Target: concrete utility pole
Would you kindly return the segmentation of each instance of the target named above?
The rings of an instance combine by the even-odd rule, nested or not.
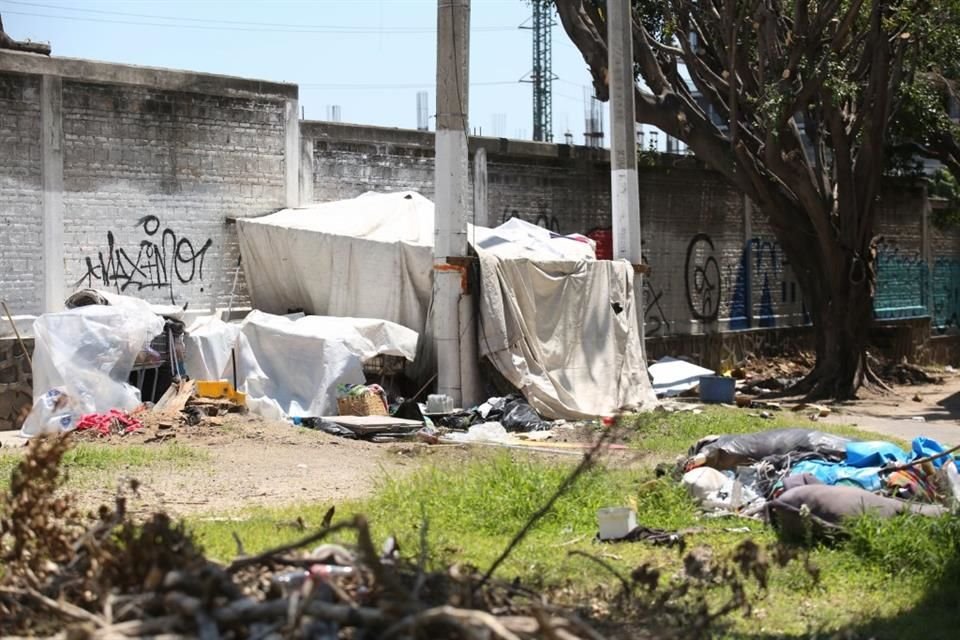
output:
[[[488,188],[487,159],[486,151],[483,147],[476,150],[474,157],[473,178],[473,202],[474,224],[479,226],[490,227],[487,204]]]
[[[432,321],[438,364],[438,392],[451,396],[456,406],[462,406],[461,343],[461,289],[463,262],[458,266],[453,259],[466,257],[467,251],[467,213],[470,197],[468,167],[468,74],[470,7],[469,0],[438,0],[437,88],[435,179],[434,299],[432,309]],[[464,318],[469,323],[473,318]]]
[[[635,82],[633,71],[632,21],[630,0],[608,0],[607,9],[611,129],[611,190],[613,229],[614,259],[627,259],[636,268],[635,301],[639,323],[641,345],[644,338],[642,287],[642,274],[639,267],[642,263],[641,230],[636,149]]]

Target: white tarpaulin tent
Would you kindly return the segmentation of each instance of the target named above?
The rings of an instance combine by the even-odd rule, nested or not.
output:
[[[199,379],[231,379],[233,372],[232,354],[236,353],[238,387],[248,395],[248,405],[255,413],[274,418],[286,416],[305,417],[336,415],[336,389],[338,384],[362,384],[364,380],[362,363],[378,355],[391,355],[413,360],[418,339],[416,331],[387,321],[375,319],[308,316],[288,317],[253,311],[239,323],[225,323],[217,315],[198,318],[187,328],[185,365],[189,376]]]
[[[285,314],[294,309],[302,308],[315,315],[378,318],[394,322],[421,332],[424,327],[432,286],[433,204],[418,194],[368,194],[355,199],[284,210],[262,218],[237,220],[243,265],[254,308],[276,314]]]
[[[494,229],[470,226],[468,236],[481,261],[479,350],[509,382],[521,390],[533,407],[545,417],[572,419],[608,414],[621,408],[652,406],[655,402],[642,356],[634,299],[633,268],[625,262],[596,261],[589,241],[580,236],[562,236],[516,219]],[[260,218],[237,221],[243,264],[254,307],[275,313],[300,308],[317,315],[377,317],[429,334],[428,313],[432,292],[433,203],[418,194],[405,192],[388,194],[369,193],[354,199],[286,210]]]

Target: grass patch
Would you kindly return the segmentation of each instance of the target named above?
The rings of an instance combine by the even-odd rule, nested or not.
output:
[[[760,594],[752,617],[735,617],[721,635],[752,638],[807,637],[849,631],[879,638],[908,637],[920,627],[926,640],[955,637],[960,573],[960,520],[921,521],[915,518],[883,522],[864,520],[855,526],[853,538],[845,544],[813,549],[810,557],[822,574],[817,584],[798,563],[773,573],[768,592]],[[737,433],[813,424],[795,414],[779,415],[773,420],[747,418],[745,412],[712,408],[703,413],[649,414],[636,419],[632,444],[651,453],[650,465],[639,468],[598,467],[585,474],[542,520],[497,573],[503,579],[519,578],[525,585],[567,589],[577,597],[588,597],[600,585],[612,585],[611,576],[588,560],[568,555],[575,550],[601,555],[624,575],[643,563],[652,563],[668,579],[682,568],[678,551],[636,543],[605,545],[594,542],[597,508],[625,504],[636,508],[640,524],[663,529],[698,529],[687,538],[691,545],[710,545],[716,554],[727,554],[748,535],[761,545],[774,542],[776,536],[761,524],[741,519],[704,519],[679,485],[653,476],[652,463],[684,453],[692,442],[710,433]],[[372,499],[337,505],[339,518],[362,512],[367,516],[377,539],[396,536],[404,553],[418,555],[422,523],[427,522],[431,563],[438,567],[457,561],[485,569],[571,470],[571,464],[544,461],[528,454],[492,452],[477,448],[470,461],[440,460],[403,478],[384,480]],[[209,554],[224,561],[237,554],[232,534],[237,533],[249,553],[292,540],[317,527],[329,504],[245,510],[228,518],[192,518],[190,522]],[[819,423],[813,428],[868,439],[877,436],[860,430]],[[728,530],[747,526],[749,533]]]
[[[685,454],[693,443],[706,435],[737,434],[787,428],[801,428],[819,430],[859,440],[887,440],[909,450],[909,444],[901,440],[846,425],[810,421],[803,412],[781,411],[772,413],[772,419],[761,418],[757,412],[742,409],[736,410],[719,407],[706,407],[699,414],[688,411],[670,413],[652,412],[636,415],[627,425],[634,433],[631,439],[632,445],[656,457],[672,459],[681,454]]]
[[[73,446],[63,457],[62,469],[68,474],[68,484],[84,484],[116,471],[164,464],[176,468],[182,468],[208,460],[210,456],[204,451],[179,443],[171,443],[156,445],[91,443],[83,442]],[[9,484],[11,472],[23,457],[21,450],[8,453],[0,454],[0,488],[6,488]]]

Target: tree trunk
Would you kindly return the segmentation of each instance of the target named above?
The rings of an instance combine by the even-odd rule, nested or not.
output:
[[[874,257],[868,249],[857,257],[837,244],[832,247],[831,256],[812,265],[810,257],[805,260],[811,278],[804,278],[810,292],[808,296],[816,340],[816,366],[793,390],[805,394],[810,399],[832,398],[839,400],[853,399],[863,383],[879,382],[870,369],[866,359],[868,332],[873,319],[873,299],[875,280]]]

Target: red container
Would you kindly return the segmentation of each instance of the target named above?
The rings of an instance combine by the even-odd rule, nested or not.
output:
[[[613,250],[612,249],[612,229],[608,228],[598,228],[592,230],[585,235],[596,243],[596,258],[599,260],[608,260],[612,259]]]

